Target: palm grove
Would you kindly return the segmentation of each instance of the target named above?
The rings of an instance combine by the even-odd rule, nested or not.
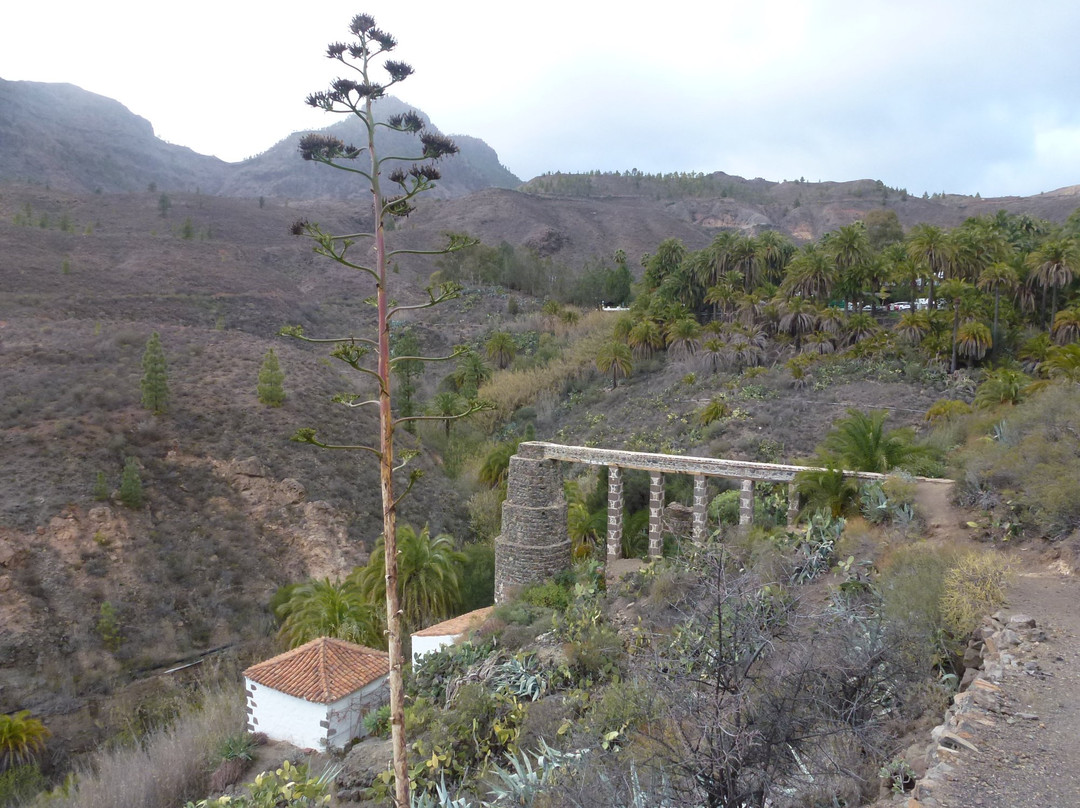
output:
[[[643,360],[665,350],[671,358],[694,359],[704,371],[732,370],[784,361],[797,383],[803,383],[818,358],[846,350],[859,357],[881,356],[909,349],[954,371],[962,364],[987,367],[987,378],[1021,372],[1045,375],[1066,364],[1080,333],[1080,303],[1075,296],[1075,280],[1080,269],[1080,214],[1074,213],[1063,226],[1001,211],[997,215],[972,218],[953,230],[920,223],[904,234],[891,211],[844,226],[800,247],[772,230],[754,237],[724,231],[703,250],[690,252],[677,240],[666,240],[642,260],[644,273],[629,312],[616,325],[612,342],[629,347],[633,359]],[[612,370],[614,349],[609,346],[598,360],[602,370]]]

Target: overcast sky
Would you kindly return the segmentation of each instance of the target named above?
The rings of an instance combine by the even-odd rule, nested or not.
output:
[[[1024,196],[1080,183],[1080,3],[1075,0],[782,0],[619,2],[547,0],[540,2],[340,0],[282,3],[229,0],[177,2],[54,0],[7,4],[0,25],[0,79],[68,82],[119,101],[151,122],[160,138],[235,162],[261,152],[294,131],[322,127],[338,119],[305,106],[306,94],[325,88],[338,71],[323,54],[327,42],[348,39],[348,21],[363,10],[400,41],[395,55],[417,70],[394,94],[425,111],[443,132],[480,137],[497,151],[503,164],[523,179],[554,170],[722,171],[749,178],[827,180],[877,179],[911,191]]]

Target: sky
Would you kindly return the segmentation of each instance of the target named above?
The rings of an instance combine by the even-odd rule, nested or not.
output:
[[[339,75],[341,67],[324,56],[328,42],[349,40],[348,23],[356,12],[368,13],[400,42],[393,55],[416,70],[393,94],[424,111],[442,132],[480,137],[496,150],[503,164],[524,180],[552,171],[721,171],[748,178],[826,180],[876,179],[914,194],[942,192],[989,196],[1030,195],[1080,183],[1080,4],[1074,0],[739,0],[641,2],[597,0],[528,2],[368,0],[365,5],[335,0],[281,4],[246,0],[186,0],[182,3],[51,0],[45,5],[9,3],[0,26],[0,79],[69,83],[117,100],[152,123],[159,138],[234,162],[260,153],[295,131],[321,128],[339,119],[306,106],[303,99]]]

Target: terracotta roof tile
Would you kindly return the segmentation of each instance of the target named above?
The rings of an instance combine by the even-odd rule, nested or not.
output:
[[[427,637],[433,636],[454,635],[461,634],[481,624],[491,613],[494,607],[490,606],[473,611],[425,628],[412,634],[416,636]]]
[[[250,667],[243,672],[246,677],[259,684],[311,702],[326,704],[332,703],[388,674],[389,670],[388,653],[336,639],[322,637]]]

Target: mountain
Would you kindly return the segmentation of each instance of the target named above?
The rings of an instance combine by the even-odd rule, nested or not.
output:
[[[369,193],[353,174],[320,166],[305,165],[298,155],[298,141],[303,133],[297,132],[285,138],[260,155],[230,167],[220,193],[228,196],[251,197],[265,196],[293,199],[369,199]],[[443,175],[432,195],[436,198],[460,197],[489,187],[512,188],[520,185],[520,180],[499,163],[497,154],[480,139],[466,136],[454,136],[461,153],[439,163]],[[380,128],[378,134],[383,154],[417,155],[417,143],[415,136]],[[366,141],[366,131],[358,119],[350,117],[319,131],[339,138],[346,143],[360,145]],[[424,113],[388,96],[377,105],[376,118],[382,122],[393,115],[409,111],[417,112],[430,130],[438,132]]]
[[[39,183],[73,193],[143,191],[151,185],[163,191],[196,191],[213,195],[314,199],[365,197],[352,175],[324,168],[317,170],[299,158],[296,145],[301,133],[294,133],[263,153],[240,163],[229,163],[156,138],[151,124],[118,102],[71,85],[0,80],[0,179]],[[461,154],[443,164],[444,176],[435,195],[444,198],[464,195],[488,187],[515,188],[521,181],[499,163],[497,154],[479,138],[462,136],[457,139]],[[361,140],[359,121],[349,119],[322,130],[348,141]],[[417,150],[413,137],[379,129],[389,147],[402,146],[406,155]],[[412,108],[389,96],[377,106],[378,119]]]
[[[155,137],[151,123],[134,114],[117,101],[80,89],[74,85],[0,80],[0,179],[28,181],[75,193],[144,190],[152,182],[163,188],[217,192],[229,165],[217,158],[201,155],[188,148],[167,143]]]

